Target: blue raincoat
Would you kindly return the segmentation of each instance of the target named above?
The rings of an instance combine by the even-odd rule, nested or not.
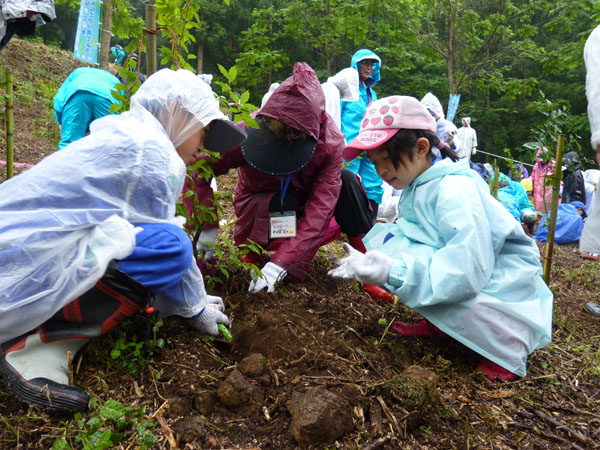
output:
[[[117,101],[112,95],[115,86],[120,80],[108,71],[94,68],[82,67],[74,70],[62,84],[54,98],[54,112],[57,123],[61,126],[61,140],[59,144],[59,150],[71,143],[85,136],[92,121],[108,115],[110,106]]]
[[[583,220],[577,210],[575,205],[568,203],[563,203],[558,206],[554,239],[555,244],[565,244],[571,242],[579,241],[584,227]],[[534,239],[542,242],[546,242],[548,237],[548,224],[550,213],[549,211],[540,221]],[[582,205],[582,203],[575,201],[576,204]]]
[[[500,203],[490,196],[488,187],[478,174],[470,169],[467,159],[454,163],[447,159],[437,163],[414,180],[403,192],[399,204],[399,217],[395,224],[377,224],[363,239],[368,250],[377,249],[395,258],[385,288],[399,297],[406,305],[422,315],[443,331],[473,350],[519,376],[525,376],[527,356],[535,349],[545,347],[551,340],[551,328],[553,295],[540,276],[541,271],[539,251],[533,240],[526,236],[521,226]]]
[[[375,60],[370,78],[364,83],[359,83],[359,100],[354,102],[341,101],[341,118],[342,120],[341,129],[347,143],[350,143],[358,134],[364,113],[368,104],[378,99],[372,87],[380,81],[381,60],[375,53],[367,49],[361,49],[354,54],[351,61],[351,67],[358,70],[358,62],[367,59],[371,59]],[[347,168],[360,176],[362,184],[366,191],[368,198],[381,205],[384,189],[383,191],[382,181],[376,171],[374,166],[364,153],[347,164]]]

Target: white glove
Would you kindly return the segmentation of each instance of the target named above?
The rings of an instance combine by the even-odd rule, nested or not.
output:
[[[217,324],[220,323],[229,324],[229,318],[223,313],[224,309],[224,304],[221,297],[208,295],[207,298],[208,302],[203,312],[199,315],[191,319],[188,319],[188,325],[198,331],[205,334],[216,336],[220,335]]]
[[[248,292],[257,292],[267,287],[267,292],[270,293],[274,292],[275,288],[275,283],[283,280],[287,274],[287,271],[283,268],[273,263],[269,262],[261,269],[262,277],[252,281],[249,286]]]
[[[196,248],[198,251],[203,253],[203,258],[204,262],[210,261],[214,253],[214,244],[216,240],[218,232],[218,227],[214,227],[207,230],[202,230],[198,239],[196,246]]]
[[[387,282],[390,270],[394,260],[388,256],[376,250],[368,251],[364,254],[356,250],[346,243],[344,243],[344,247],[349,256],[335,261],[340,266],[327,272],[332,277],[347,279],[354,279],[362,283],[376,285],[380,286]]]
[[[472,155],[475,155],[477,153],[477,149],[475,146],[472,151]]]

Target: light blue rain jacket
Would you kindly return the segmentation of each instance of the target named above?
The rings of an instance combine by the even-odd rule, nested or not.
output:
[[[511,179],[506,175],[500,172],[499,175],[499,182],[505,181],[509,183],[510,187],[499,189],[499,200],[508,200],[501,198],[501,192],[510,193],[514,198],[514,202],[508,202],[510,203],[514,203],[518,209],[519,214],[526,210],[535,211],[535,207],[530,202],[525,189],[520,183]],[[488,179],[488,184],[492,187],[494,180],[494,175]],[[520,215],[517,217],[513,212],[510,207],[506,207],[520,222]]]
[[[396,295],[406,304],[456,340],[519,376],[526,376],[526,357],[535,349],[545,347],[551,340],[551,328],[553,295],[540,277],[541,269],[538,249],[534,241],[525,235],[521,226],[500,203],[491,196],[487,185],[476,172],[470,170],[467,159],[454,163],[447,159],[439,162],[415,179],[411,185],[404,189],[399,204],[399,217],[396,224],[378,224],[363,238],[366,248],[382,251],[396,260],[392,266],[385,288]]]
[[[369,103],[368,99],[367,88],[363,83],[359,83],[360,97],[358,101],[354,102],[341,101],[341,114],[342,124],[341,129],[345,137],[346,142],[350,143],[358,134],[364,113]],[[361,181],[367,193],[368,198],[373,200],[377,203],[381,205],[383,193],[382,181],[376,171],[374,166],[366,156],[364,152],[345,167],[361,176]],[[367,80],[371,93],[371,102],[377,100],[377,96],[372,87],[380,81],[380,76],[381,60],[375,53],[367,49],[361,49],[354,54],[351,61],[351,67],[358,69],[358,62],[365,59],[372,59],[376,61],[373,65],[371,77]]]
[[[108,115],[110,106],[117,101],[112,95],[115,85],[120,82],[117,77],[105,70],[85,67],[81,67],[74,70],[62,84],[54,98],[54,112],[57,123],[61,126],[61,140],[59,144],[60,150],[70,143],[85,136],[92,121]],[[78,93],[88,93],[86,96],[79,95],[74,97]],[[76,107],[76,102],[81,104]]]
[[[74,70],[62,84],[54,98],[54,111],[56,120],[58,124],[63,125],[62,120],[62,112],[65,105],[74,94],[79,91],[86,91],[97,95],[102,98],[109,100],[113,103],[116,102],[111,92],[119,81],[116,77],[106,70],[85,67],[81,67]]]

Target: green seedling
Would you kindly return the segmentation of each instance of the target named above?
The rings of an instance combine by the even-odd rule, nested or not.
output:
[[[222,323],[218,323],[218,328],[221,334],[225,341],[230,342],[232,341],[232,336],[226,325]]]

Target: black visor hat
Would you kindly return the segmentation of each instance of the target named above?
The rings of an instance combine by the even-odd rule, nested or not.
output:
[[[310,137],[304,140],[289,141],[276,136],[267,126],[264,122],[259,120],[258,123],[260,128],[247,128],[247,138],[242,144],[242,152],[245,159],[252,167],[261,172],[274,176],[284,176],[292,174],[300,170],[307,165],[312,158],[316,148],[317,142],[314,138]]]
[[[210,131],[206,136],[204,142],[204,147],[208,150],[214,152],[223,153],[233,149],[240,145],[246,138],[246,132],[237,126],[232,122],[228,120],[224,120],[216,119],[211,122]]]

